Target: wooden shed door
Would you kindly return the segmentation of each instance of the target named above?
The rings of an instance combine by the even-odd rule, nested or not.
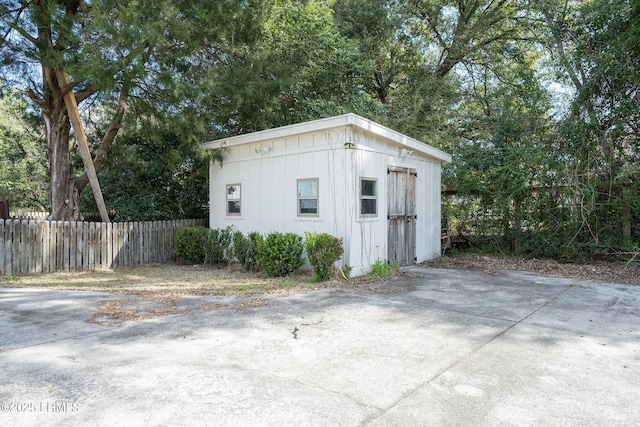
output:
[[[415,169],[395,167],[388,167],[388,260],[403,266],[415,262],[416,230],[416,218],[415,187],[417,174]]]

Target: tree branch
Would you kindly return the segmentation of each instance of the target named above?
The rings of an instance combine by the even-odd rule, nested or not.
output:
[[[583,83],[578,76],[576,70],[572,67],[567,58],[563,43],[560,37],[558,36],[554,26],[553,20],[548,9],[545,8],[543,4],[540,8],[544,16],[546,24],[553,35],[557,54],[558,54],[561,62],[564,66],[578,92],[581,92],[583,88]]]
[[[95,85],[90,85],[90,86],[82,90],[75,93],[76,102],[79,104],[86,99],[97,92],[99,91]]]
[[[38,97],[31,87],[28,87],[24,92],[27,97],[36,104],[39,108],[44,109],[41,97]]]
[[[35,46],[37,46],[38,42],[37,38],[34,37],[25,30],[22,28],[11,22],[7,22],[7,26],[12,29],[16,31]]]
[[[103,138],[100,146],[93,160],[94,167],[96,172],[101,168],[112,145],[119,131],[126,108],[129,84],[127,81],[123,83],[119,97],[117,107],[109,127]],[[75,187],[76,187],[80,193],[88,183],[89,179],[86,170],[84,173],[76,178],[74,182]]]

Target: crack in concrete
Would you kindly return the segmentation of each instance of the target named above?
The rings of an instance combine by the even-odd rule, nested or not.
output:
[[[453,368],[505,334],[515,327],[528,319],[572,288],[578,285],[581,279],[571,284],[567,285],[559,292],[527,315],[512,324],[488,340],[466,354],[462,356],[427,380],[410,390],[395,402],[379,414],[365,421],[362,425],[363,427],[369,425],[382,417],[394,408],[398,406],[401,402],[432,383]],[[480,317],[490,317],[488,316],[474,315]],[[474,314],[466,313],[465,314],[473,315]],[[504,321],[506,319],[497,319]]]

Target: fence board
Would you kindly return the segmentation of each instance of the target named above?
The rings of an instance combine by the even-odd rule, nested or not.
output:
[[[89,225],[89,269],[92,270],[95,268],[95,241],[96,233],[95,222],[90,222]]]
[[[39,223],[41,228],[42,236],[42,272],[49,272],[50,246],[50,221],[41,221]]]
[[[122,259],[124,255],[123,248],[123,234],[122,236],[123,231],[124,223],[115,223],[114,226],[114,237],[113,235],[114,243],[114,267],[117,267],[123,265]]]
[[[64,271],[64,221],[55,221],[56,237],[56,271]]]
[[[143,244],[145,257],[145,263],[153,263],[152,248],[153,243],[152,228],[152,222],[146,222],[143,224],[144,230],[144,236],[145,236]]]
[[[77,254],[77,228],[78,222],[70,222],[69,235],[69,269],[74,272],[76,268]]]
[[[36,252],[36,256],[34,268],[34,272],[42,272],[43,248],[43,228],[40,222],[34,221],[33,227],[36,241],[35,242],[34,248]]]
[[[135,259],[134,261],[134,265],[137,265],[141,263],[143,259],[142,254],[142,228],[139,222],[132,223],[134,230],[132,236],[134,240],[133,250]]]
[[[138,248],[139,237],[137,223],[131,222],[127,224],[127,236],[129,244],[127,245],[128,253],[130,260],[128,265],[137,265],[139,262],[139,246]]]
[[[21,229],[21,225],[22,221],[17,221],[14,226],[12,230],[12,239],[14,243],[12,246],[12,259],[13,263],[12,270],[17,273],[21,271],[20,267],[21,255]]]
[[[27,224],[27,239],[25,242],[27,246],[27,259],[28,269],[29,273],[34,273],[36,269],[36,265],[37,255],[39,247],[38,248],[36,237],[36,233],[35,220],[30,220]]]
[[[90,228],[89,223],[83,221],[82,225],[83,245],[82,243],[83,249],[83,270],[89,270],[90,268],[89,263],[90,241],[89,242],[90,236]]]
[[[122,232],[122,237],[123,257],[122,259],[123,265],[134,265],[132,254],[132,247],[133,241],[132,243],[133,236],[131,232],[130,234],[130,229],[133,225],[129,222],[123,223]]]
[[[106,223],[102,222],[98,222],[97,226],[99,237],[99,254],[97,266],[102,269],[106,268]]]
[[[62,225],[63,234],[62,237],[63,244],[62,247],[63,248],[62,261],[63,262],[62,267],[63,271],[69,271],[70,265],[70,225],[69,221],[64,221]]]

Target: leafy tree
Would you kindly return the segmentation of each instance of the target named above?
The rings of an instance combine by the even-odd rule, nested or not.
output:
[[[546,218],[550,211],[543,209],[545,196],[554,176],[550,171],[555,154],[553,150],[553,123],[549,120],[550,100],[549,95],[540,85],[533,68],[535,57],[521,58],[520,63],[507,63],[495,68],[495,73],[489,73],[485,67],[478,68],[475,73],[470,70],[471,80],[465,91],[465,101],[461,104],[457,143],[451,147],[456,159],[447,171],[445,184],[468,203],[462,222],[476,224],[476,236],[501,236],[505,238],[493,242],[499,248],[519,252],[523,250],[537,250],[530,237],[523,242],[525,224],[528,231],[547,229]]]
[[[174,117],[192,110],[185,101],[187,92],[193,99],[202,95],[194,85],[203,68],[210,66],[220,68],[228,60],[235,45],[251,37],[255,16],[259,15],[259,3],[248,0],[224,0],[213,3],[206,1],[142,0],[133,2],[65,0],[8,0],[0,4],[0,31],[3,37],[0,47],[0,63],[15,84],[25,87],[25,93],[40,111],[43,119],[48,149],[50,176],[49,206],[52,219],[78,219],[80,215],[77,203],[78,196],[88,182],[87,173],[76,176],[70,154],[70,126],[62,95],[72,91],[78,103],[99,103],[112,106],[111,119],[93,158],[96,170],[100,169],[119,131],[125,111],[129,108],[148,117],[152,112],[163,116]],[[72,84],[60,84],[57,72],[63,72],[71,76]]]
[[[45,155],[46,149],[41,127],[25,102],[16,91],[2,86],[0,81],[0,154],[0,200],[9,200],[11,207],[18,207],[36,210],[40,210],[46,207],[47,181],[47,164]]]
[[[118,145],[104,163],[99,173],[99,177],[105,196],[105,203],[115,221],[139,221],[162,220],[185,218],[202,218],[206,216],[206,207],[208,203],[208,176],[209,158],[198,146],[181,141],[181,136],[166,128],[139,127],[125,131],[120,137]],[[86,192],[80,200],[84,212],[96,212],[95,200]]]
[[[261,36],[251,51],[236,56],[230,64],[231,71],[220,81],[223,88],[222,96],[209,100],[217,104],[210,109],[214,112],[214,121],[220,124],[219,133],[235,135],[350,112],[360,113],[374,118],[380,114],[380,108],[373,98],[362,89],[368,65],[362,61],[357,45],[341,35],[335,28],[333,14],[328,2],[324,0],[311,0],[302,2],[294,0],[272,0],[265,3],[265,15],[261,25]]]
[[[640,120],[640,98],[638,94],[640,79],[637,62],[640,57],[640,5],[631,1],[598,0],[591,2],[560,2],[549,0],[540,0],[536,3],[545,22],[547,31],[544,41],[555,61],[556,68],[573,88],[574,95],[571,107],[558,129],[558,136],[563,142],[557,155],[563,159],[565,201],[574,206],[570,220],[577,227],[570,241],[583,245],[589,245],[595,251],[630,244],[637,236],[637,225],[640,218],[640,204],[638,198],[640,171],[640,159],[638,155]]]

